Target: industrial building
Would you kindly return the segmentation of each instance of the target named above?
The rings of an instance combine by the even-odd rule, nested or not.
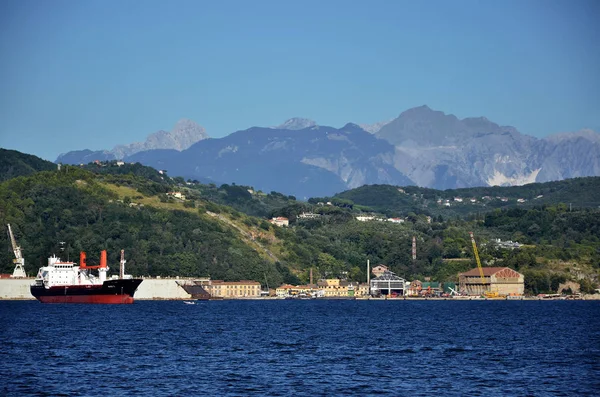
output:
[[[214,298],[236,298],[259,297],[261,293],[261,286],[259,282],[247,280],[237,281],[210,280],[206,283],[201,284],[204,289]]]
[[[276,289],[276,296],[281,297],[309,296],[313,297],[328,298],[362,297],[368,295],[368,285],[350,281],[337,279],[325,279],[317,282],[317,284],[301,285],[295,286],[287,284],[281,286]]]
[[[507,267],[482,267],[481,269],[475,268],[463,273],[459,274],[459,288],[460,292],[469,295],[482,295],[488,293],[496,294],[501,296],[520,295],[524,295],[524,276],[521,274]],[[483,277],[481,276],[480,269],[483,273]]]
[[[405,295],[406,284],[406,280],[398,276],[390,271],[386,271],[378,277],[374,278],[370,280],[370,284],[371,294],[375,296],[383,295],[387,296],[398,295]]]

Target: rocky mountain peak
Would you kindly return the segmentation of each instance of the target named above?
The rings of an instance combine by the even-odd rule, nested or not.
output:
[[[361,128],[366,131],[373,134],[377,133],[380,129],[391,122],[393,120],[387,120],[387,121],[372,123],[374,124],[359,124],[360,128]]]
[[[180,151],[188,148],[193,144],[201,140],[209,138],[204,128],[191,120],[183,118],[179,120],[175,125],[169,134],[168,134],[172,143],[172,148]]]
[[[279,125],[271,128],[277,129],[296,130],[300,130],[306,128],[313,127],[317,125],[315,121],[309,119],[296,117],[286,120],[284,123]]]
[[[185,150],[198,141],[209,138],[204,128],[193,121],[185,118],[178,121],[170,132],[162,130],[149,135],[144,142],[136,142],[126,145],[117,145],[111,151],[118,160],[142,151],[160,149],[174,149],[180,151]]]

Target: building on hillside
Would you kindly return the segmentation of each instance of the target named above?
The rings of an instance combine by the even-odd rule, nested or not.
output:
[[[289,219],[285,217],[273,217],[269,222],[273,224],[281,227],[284,226],[289,226]]]
[[[374,220],[375,218],[374,216],[370,216],[362,215],[360,216],[356,216],[356,220],[364,222]]]
[[[167,195],[168,196],[181,200],[185,200],[185,195],[178,191],[176,192],[168,192]]]
[[[386,266],[382,264],[380,264],[372,268],[371,273],[377,277],[378,277],[385,273],[389,271],[389,268]]]
[[[512,249],[519,248],[524,244],[517,243],[519,242],[514,242],[510,240],[506,241],[502,241],[501,239],[496,239],[493,241],[498,248],[508,249]]]
[[[405,295],[406,283],[405,279],[402,278],[389,271],[385,271],[381,276],[374,278],[370,280],[370,284],[371,294],[376,296],[383,295],[387,296],[396,295]]]
[[[403,223],[406,221],[402,218],[388,218],[387,221],[393,223]]]
[[[298,215],[299,220],[300,219],[315,219],[320,217],[321,216],[320,214],[310,213],[302,213]]]
[[[500,295],[523,295],[524,291],[524,276],[521,274],[507,267],[483,267],[483,281],[478,268],[471,269],[467,272],[459,274],[459,291],[468,295],[481,295],[487,292],[496,293]]]
[[[205,284],[201,285],[210,293],[211,297],[232,298],[260,297],[261,292],[261,286],[259,282],[247,280],[236,281],[228,282],[220,280],[211,280]]]

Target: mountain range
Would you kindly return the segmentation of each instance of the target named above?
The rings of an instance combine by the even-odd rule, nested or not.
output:
[[[186,119],[182,119],[178,121],[170,132],[162,130],[149,135],[144,142],[136,142],[124,145],[117,145],[111,150],[92,151],[87,149],[83,150],[69,152],[58,156],[56,163],[75,164],[85,164],[97,160],[101,161],[120,160],[128,157],[142,151],[161,149],[172,149],[180,151],[185,150],[195,143],[208,138],[205,129],[193,121]]]
[[[498,125],[484,117],[461,119],[424,106],[407,110],[391,121],[365,125],[349,123],[341,128],[321,126],[309,119],[293,118],[276,127],[254,127],[233,133],[222,138],[208,138],[205,129],[189,120],[179,121],[171,132],[160,131],[149,136],[146,142],[116,147],[110,151],[77,151],[60,155],[56,162],[76,164],[99,160],[125,159],[166,170],[172,175],[196,180],[249,185],[265,191],[280,191],[302,198],[327,195],[368,184],[414,185],[439,189],[500,185],[507,186],[585,176],[600,176],[600,134],[590,130],[554,135],[541,139],[522,134],[514,127]]]

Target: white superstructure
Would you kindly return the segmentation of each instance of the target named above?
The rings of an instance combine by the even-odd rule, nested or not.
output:
[[[83,251],[80,255],[80,264],[73,262],[64,262],[59,258],[54,255],[48,259],[48,265],[40,268],[36,277],[34,285],[42,285],[48,288],[57,286],[74,285],[102,285],[106,279],[106,274],[109,269],[106,263],[106,251],[102,251],[101,258],[101,264],[98,266],[86,266],[86,255]],[[99,277],[94,276],[89,270],[92,269],[98,269]]]

